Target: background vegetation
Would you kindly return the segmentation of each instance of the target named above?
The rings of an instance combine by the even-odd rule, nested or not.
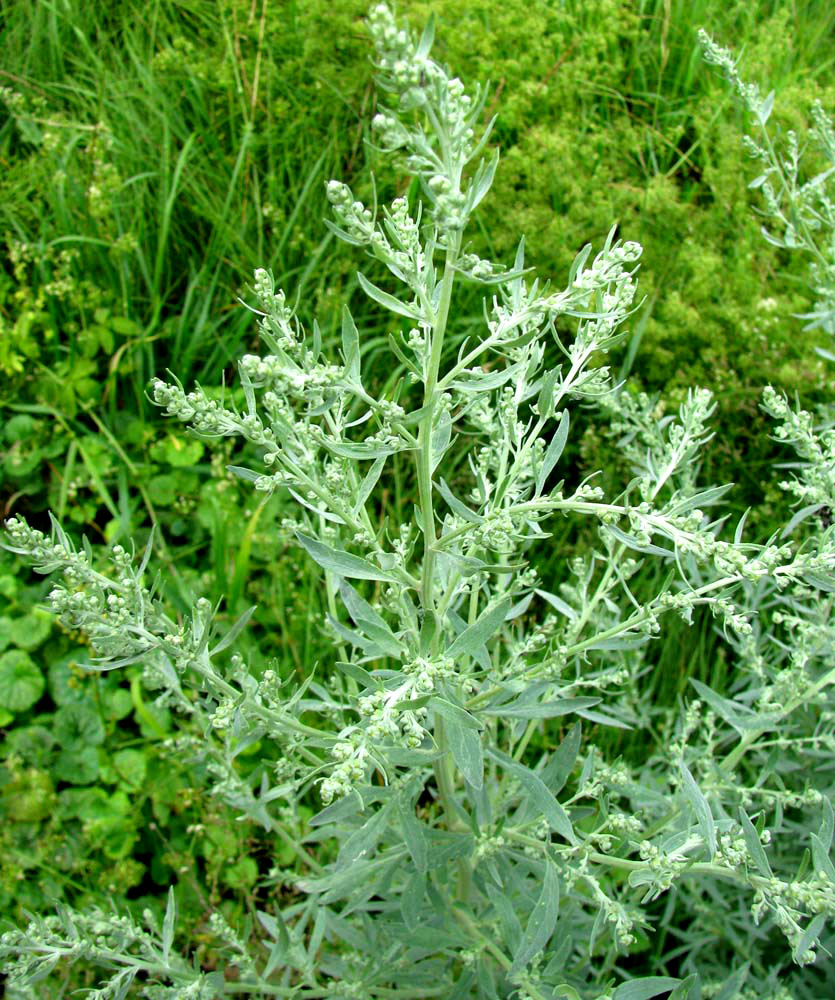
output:
[[[81,0],[4,4],[0,106],[3,266],[0,270],[0,486],[3,515],[21,511],[36,524],[49,508],[95,540],[143,540],[154,523],[167,596],[177,607],[198,590],[234,615],[253,602],[260,606],[249,641],[284,672],[328,668],[329,650],[319,635],[317,578],[286,538],[280,501],[261,508],[225,470],[225,461],[159,418],[144,396],[149,377],[167,369],[219,392],[234,360],[256,340],[250,314],[239,303],[255,266],[270,266],[308,324],[317,315],[324,337],[336,336],[340,304],[348,299],[363,334],[364,368],[381,381],[395,376],[374,361],[387,329],[355,288],[356,259],[326,233],[324,181],[334,176],[370,196],[372,167],[381,198],[401,189],[400,178],[364,145],[376,100],[363,25],[364,0],[162,0],[91,3]],[[757,504],[761,535],[782,513],[762,484],[776,454],[756,404],[765,381],[813,402],[831,395],[831,380],[813,352],[820,339],[792,317],[810,306],[803,262],[764,242],[746,185],[752,174],[740,141],[745,124],[722,82],[702,64],[695,32],[700,25],[743,52],[746,75],[776,88],[778,120],[802,133],[812,99],[832,109],[835,9],[820,0],[564,0],[459,0],[436,50],[466,80],[490,78],[503,164],[480,218],[480,242],[510,262],[520,232],[526,233],[528,260],[559,283],[582,244],[600,243],[615,220],[621,236],[644,243],[643,308],[636,314],[622,372],[673,407],[692,383],[712,388],[721,404],[706,480],[738,483],[734,504]],[[123,897],[159,909],[171,880],[190,887],[193,924],[218,905],[235,921],[269,890],[280,848],[249,827],[229,824],[166,743],[171,721],[143,696],[138,668],[127,677],[85,675],[76,665],[85,651],[32,608],[42,590],[3,555],[0,567],[0,913],[12,919],[55,898]],[[643,694],[669,703],[693,675],[721,688],[725,667],[708,620],[658,643]],[[574,464],[576,477],[599,468],[623,477],[618,450],[591,413]],[[564,538],[539,553],[543,574],[555,574],[580,538]],[[448,18],[448,3],[402,0],[398,11],[420,25],[431,11]],[[457,336],[479,320],[480,303],[461,300]],[[387,502],[411,503],[413,486],[405,467]],[[279,634],[258,623],[280,621]]]

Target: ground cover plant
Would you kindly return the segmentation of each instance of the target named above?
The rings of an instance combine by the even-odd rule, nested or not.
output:
[[[830,688],[833,682],[831,607],[835,545],[831,525],[833,432],[769,388],[763,405],[799,457],[784,488],[803,504],[779,536],[749,542],[744,520],[727,528],[720,513],[727,487],[698,483],[714,405],[710,392],[692,389],[675,418],[655,419],[653,402],[618,391],[605,358],[629,333],[641,247],[609,236],[597,253],[582,249],[560,291],[532,279],[521,244],[507,268],[471,251],[466,225],[491,186],[498,162],[480,129],[485,91],[470,92],[430,57],[431,26],[416,43],[382,4],[370,14],[380,83],[392,100],[373,120],[377,146],[398,155],[417,184],[386,207],[361,202],[340,180],[327,184],[335,236],[367,253],[389,273],[379,284],[357,273],[362,292],[390,315],[388,345],[403,374],[381,390],[366,381],[361,328],[343,308],[340,351],[327,357],[318,325],[305,330],[267,269],[256,271],[254,291],[264,355],[246,354],[239,363],[240,387],[225,396],[156,378],[152,400],[205,439],[239,437],[250,444],[251,465],[231,470],[284,514],[283,528],[321,574],[333,654],[325,668],[282,673],[247,640],[248,610],[231,625],[206,598],[172,611],[161,581],[148,582],[152,540],[142,550],[78,548],[56,520],[49,536],[16,517],[7,522],[6,545],[44,572],[62,571],[47,599],[66,627],[86,634],[97,670],[136,669],[172,722],[161,751],[191,767],[227,826],[260,826],[275,852],[263,871],[251,855],[239,860],[251,920],[232,919],[208,901],[190,928],[176,914],[190,874],[141,914],[77,905],[3,935],[9,990],[22,996],[55,995],[77,966],[94,996],[459,996],[578,997],[821,996],[833,979],[825,960],[833,905]],[[736,675],[721,693],[699,683],[681,712],[653,705],[639,684],[653,639],[675,615],[687,622],[706,609],[726,635]],[[801,220],[818,252],[814,322],[829,329],[829,243],[814,236],[835,231],[825,172],[801,188],[769,144],[762,186],[777,221]],[[573,419],[588,404],[613,409],[633,478],[609,496],[591,478],[571,483],[561,463]],[[526,559],[564,518],[593,524],[595,543],[569,559],[551,592]],[[483,329],[448,342],[462,283],[484,296]],[[637,763],[606,754],[605,731],[625,726],[647,733],[653,750]],[[16,698],[36,698],[37,673],[18,655],[5,677]],[[411,464],[418,503],[390,508],[385,499]],[[749,88],[741,92],[765,130],[772,100]],[[823,154],[832,160],[831,124],[821,110],[815,119]],[[114,768],[127,783],[142,764],[114,751]],[[96,727],[77,707],[65,715],[73,734]],[[74,769],[101,762],[79,746]],[[738,81],[727,53],[707,50]]]

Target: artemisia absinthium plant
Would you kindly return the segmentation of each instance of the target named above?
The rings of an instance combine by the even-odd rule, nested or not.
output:
[[[241,358],[242,412],[162,379],[152,383],[153,400],[204,438],[239,436],[259,448],[261,467],[235,470],[263,494],[285,490],[297,503],[294,537],[323,573],[336,652],[332,668],[296,687],[233,651],[247,616],[221,636],[205,599],[182,624],[172,619],[145,580],[150,551],[138,562],[119,546],[102,555],[76,548],[56,522],[50,538],[15,517],[7,522],[7,545],[42,571],[62,574],[48,600],[64,623],[90,637],[97,670],[141,662],[147,683],[185,722],[172,750],[201,759],[231,818],[259,822],[294,850],[296,867],[279,875],[299,892],[296,903],[264,906],[254,927],[232,928],[216,913],[209,928],[234,975],[202,972],[177,934],[175,887],[161,926],[110,913],[62,911],[4,935],[1,947],[13,997],[54,995],[54,967],[81,961],[101,970],[98,1000],[138,997],[202,1000],[229,995],[305,998],[608,998],[786,996],[780,976],[789,962],[812,963],[825,918],[835,910],[835,875],[828,854],[834,820],[826,799],[819,834],[798,829],[792,811],[821,796],[788,791],[804,779],[772,768],[752,782],[741,765],[794,733],[769,722],[798,709],[821,722],[807,746],[814,761],[823,746],[831,668],[792,660],[793,693],[767,716],[761,700],[778,698],[780,645],[742,705],[704,691],[641,770],[605,759],[582,731],[649,724],[653,717],[634,692],[646,647],[668,616],[708,607],[742,650],[752,648],[763,630],[747,609],[752,588],[817,601],[832,583],[835,545],[828,529],[808,543],[726,541],[706,511],[724,490],[698,490],[693,476],[713,405],[708,392],[692,392],[677,419],[646,426],[633,481],[609,500],[591,481],[566,489],[559,468],[572,410],[613,390],[604,355],[622,340],[634,302],[639,245],[608,240],[596,255],[584,248],[560,292],[528,279],[521,246],[510,271],[474,255],[464,241],[465,226],[490,188],[498,157],[485,154],[484,101],[430,58],[431,26],[417,43],[381,4],[369,16],[381,86],[392,101],[372,122],[380,149],[400,155],[422,196],[381,207],[364,205],[338,180],[328,185],[336,235],[370,254],[391,272],[384,289],[359,276],[363,291],[394,319],[391,353],[405,374],[390,398],[379,398],[362,382],[362,334],[344,310],[341,357],[324,357],[318,329],[305,333],[269,273],[257,271],[254,285],[265,355]],[[533,546],[547,546],[549,520],[590,519],[600,532],[597,549],[570,562],[558,594],[545,591],[524,557]],[[414,463],[415,520],[395,524],[375,500],[393,455]],[[475,282],[485,288],[484,329],[450,353],[458,282]],[[645,559],[664,566],[656,591],[636,597],[631,582]],[[289,819],[301,799],[322,803],[306,836]],[[259,740],[268,748],[251,774],[238,767],[238,755]],[[800,873],[783,862],[808,844],[815,863]],[[767,848],[772,830],[789,832],[785,849]],[[774,926],[785,934],[790,948],[774,952]],[[802,649],[813,648],[821,636],[809,627]]]

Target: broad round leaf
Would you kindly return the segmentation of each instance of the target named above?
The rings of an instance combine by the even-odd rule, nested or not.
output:
[[[6,649],[9,645],[11,641],[10,631],[12,624],[12,619],[5,616],[0,616],[0,651]]]
[[[107,719],[117,721],[129,715],[133,708],[133,704],[130,691],[123,687],[105,688],[102,694],[102,709]]]
[[[88,704],[83,702],[64,705],[55,713],[54,730],[61,748],[65,751],[72,751],[101,744],[105,737],[104,725],[97,711]]]
[[[52,771],[55,777],[70,784],[81,785],[88,785],[95,781],[99,773],[98,749],[94,746],[85,746],[62,751],[54,763]]]
[[[127,748],[116,752],[113,756],[113,764],[117,773],[126,784],[133,788],[139,788],[145,780],[147,765],[146,756],[141,750]]]
[[[25,651],[13,648],[0,656],[0,705],[12,712],[22,712],[34,705],[40,699],[45,687],[45,683],[42,673]]]
[[[49,664],[48,679],[49,692],[52,700],[59,706],[86,701],[88,697],[83,678],[72,668],[78,658],[77,653],[71,652]]]
[[[48,636],[51,630],[53,622],[53,616],[41,610],[35,610],[20,617],[12,619],[9,626],[9,635],[12,644],[22,649],[29,651],[34,649],[42,643]]]

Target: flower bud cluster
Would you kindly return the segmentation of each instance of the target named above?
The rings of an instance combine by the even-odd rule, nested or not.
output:
[[[86,552],[77,552],[62,532],[50,539],[40,530],[31,528],[24,518],[13,516],[4,523],[7,539],[5,546],[8,550],[27,557],[41,572],[49,572],[61,568],[65,574],[69,571],[71,579],[92,583],[97,578],[90,566]]]
[[[413,748],[419,746],[426,734],[416,717],[426,715],[426,709],[405,710],[394,706],[399,700],[408,699],[410,693],[406,686],[396,691],[379,691],[359,699],[357,706],[360,715],[367,717],[365,732],[369,740],[376,744],[382,742],[397,742],[404,740],[406,745]]]
[[[264,268],[256,268],[254,273],[253,288],[257,303],[266,316],[273,318],[283,326],[287,326],[292,336],[290,324],[292,319],[292,311],[288,308],[284,291],[280,289],[276,290],[273,274]]]
[[[763,409],[778,422],[774,435],[781,441],[790,444],[803,461],[795,467],[795,479],[779,483],[782,488],[791,493],[805,505],[821,504],[829,508],[835,508],[835,429],[829,421],[822,427],[816,427],[812,414],[802,409],[793,410],[783,396],[769,386],[763,391]]]
[[[281,397],[306,403],[311,407],[321,404],[328,392],[337,389],[344,377],[344,369],[336,365],[309,362],[302,367],[280,356],[270,355],[262,357],[247,354],[239,361],[239,368],[244,384],[248,381],[254,387],[268,386],[273,395],[270,401],[274,408],[280,409]],[[243,418],[242,428],[249,439],[254,440],[252,436],[260,427],[260,420],[255,415]]]
[[[500,834],[484,833],[477,841],[475,847],[474,856],[477,861],[487,860],[499,853],[501,853],[507,843],[505,838]]]
[[[444,235],[459,233],[492,181],[492,168],[480,166],[468,187],[462,186],[463,170],[476,153],[475,133],[481,107],[480,96],[470,97],[458,77],[450,78],[445,70],[429,57],[431,38],[426,38],[417,46],[407,30],[398,28],[387,5],[379,3],[371,12],[369,26],[377,48],[380,85],[400,96],[397,110],[382,111],[372,120],[382,148],[388,150],[405,149],[407,168],[422,178],[437,232]],[[408,126],[401,115],[416,110],[428,109],[431,131],[427,130],[422,119]],[[485,273],[481,266],[479,276]]]
[[[372,127],[377,136],[381,149],[386,152],[393,152],[408,144],[409,138],[409,132],[395,115],[385,112],[378,112],[372,120]]]
[[[377,60],[381,82],[400,93],[405,101],[412,106],[418,106],[423,100],[423,89],[443,76],[442,71],[432,60],[419,53],[407,29],[398,27],[391,11],[386,3],[379,3],[372,10],[369,17],[369,29],[377,49]]]
[[[16,992],[19,987],[29,995],[28,983],[46,978],[59,960],[74,962],[84,960],[100,968],[100,987],[86,994],[99,1000],[108,1000],[125,995],[137,975],[159,982],[168,981],[175,985],[145,988],[145,993],[184,1000],[209,1000],[217,994],[205,976],[197,972],[178,953],[165,954],[153,914],[147,909],[142,914],[150,929],[144,930],[128,917],[102,911],[95,906],[82,911],[63,908],[60,916],[46,918],[31,916],[26,930],[13,930],[0,935],[0,957],[3,963],[7,986]]]
[[[237,434],[239,427],[237,414],[222,407],[217,401],[209,399],[203,389],[197,389],[187,393],[179,386],[168,384],[156,377],[151,383],[153,401],[158,405],[165,408],[166,415],[173,416],[182,421],[191,423],[196,431],[202,435],[216,437]]]
[[[487,549],[499,552],[509,550],[513,548],[515,540],[518,536],[518,529],[512,516],[508,513],[499,511],[489,516],[474,530],[473,535],[479,545]]]
[[[414,689],[420,694],[435,690],[439,681],[452,677],[455,673],[455,661],[449,657],[439,656],[429,658],[418,656],[413,660],[403,665],[402,670],[405,675],[413,679]]]
[[[487,280],[492,278],[497,275],[498,269],[491,261],[484,259],[473,253],[467,253],[462,255],[459,266],[462,272],[473,280]]]
[[[437,175],[430,180],[430,189],[435,195],[433,211],[433,217],[439,232],[446,233],[462,230],[466,224],[468,216],[466,195],[452,185],[447,178],[441,175]],[[483,266],[479,272],[484,273]]]
[[[331,756],[337,763],[330,773],[320,784],[320,796],[325,806],[335,799],[344,797],[354,789],[355,785],[364,779],[369,757],[369,752],[360,733],[354,732],[351,741],[342,741],[335,744],[331,751]]]
[[[745,83],[741,78],[735,61],[730,51],[714,42],[703,28],[698,31],[699,41],[702,47],[706,62],[717,67],[722,70],[726,78],[751,113],[758,116],[762,115],[763,101],[759,87],[755,84]]]
[[[376,228],[373,212],[364,206],[362,202],[355,200],[349,187],[344,183],[331,179],[327,184],[326,189],[328,200],[332,206],[334,214],[349,241],[355,245],[363,246],[371,244],[374,236],[379,234]]]
[[[816,872],[803,881],[786,882],[774,877],[770,878],[765,885],[760,885],[755,894],[751,909],[755,923],[759,923],[766,912],[769,912],[775,924],[785,935],[793,951],[794,962],[801,965],[811,964],[817,957],[815,950],[819,943],[817,937],[809,942],[802,922],[822,913],[831,918],[835,913],[835,884],[825,872]]]
[[[647,872],[643,873],[639,883],[645,892],[642,902],[653,900],[670,889],[682,871],[686,869],[688,863],[685,859],[664,853],[657,845],[645,840],[638,843],[638,852],[641,859],[647,863],[648,868]]]

